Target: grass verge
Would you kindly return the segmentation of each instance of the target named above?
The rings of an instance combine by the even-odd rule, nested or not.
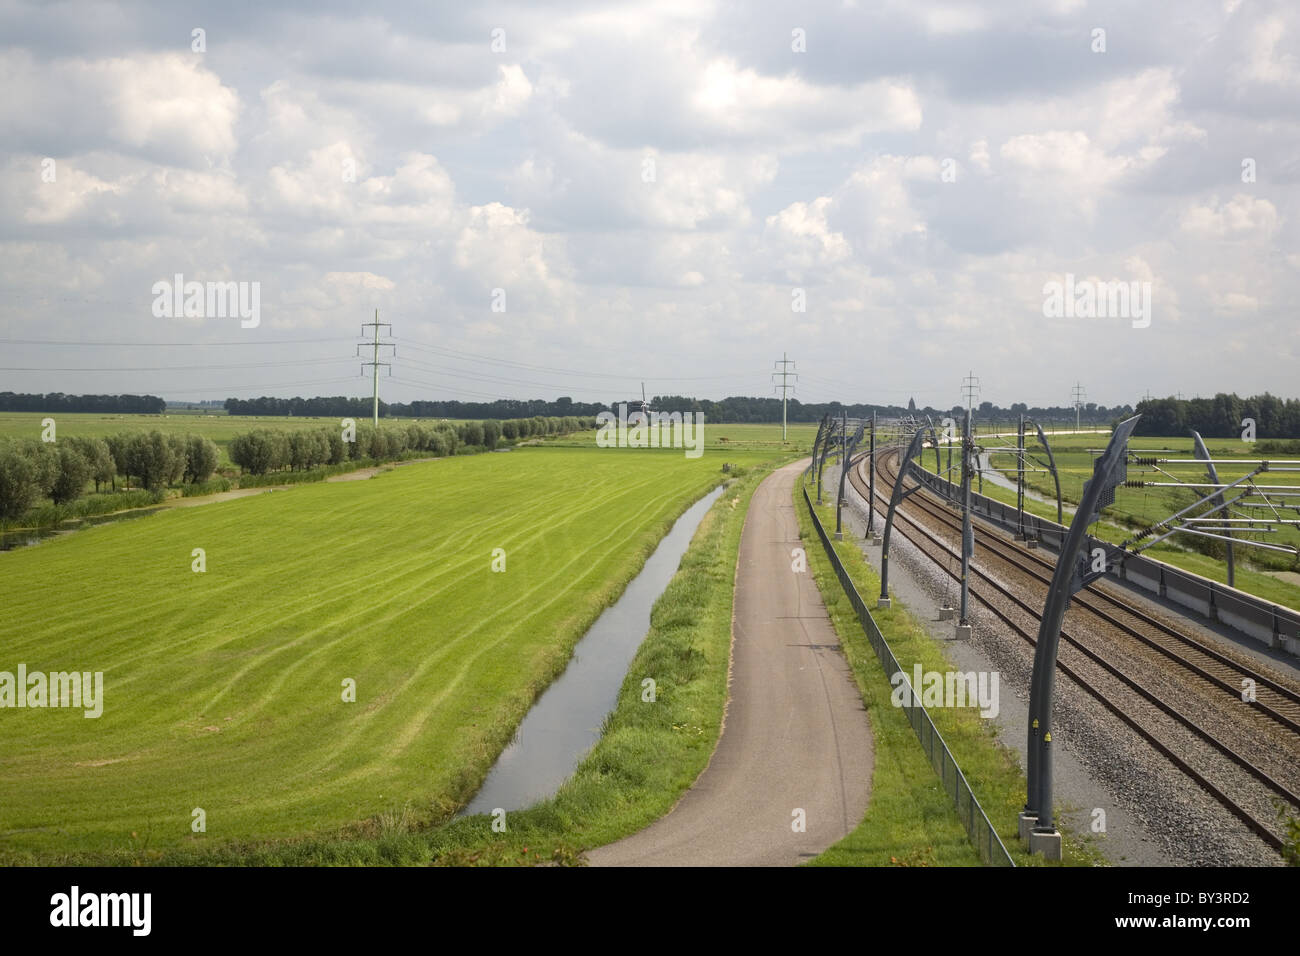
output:
[[[858,828],[809,863],[824,866],[981,866],[981,861],[902,709],[890,705],[891,685],[830,565],[807,511],[798,482],[793,496],[809,564],[868,709],[875,741],[875,760],[870,804]],[[929,708],[930,714],[992,823],[1017,865],[1044,865],[1041,857],[1031,857],[1016,836],[1017,817],[1024,803],[1025,779],[1014,754],[997,742],[993,727],[972,708]],[[927,672],[955,670],[940,646],[913,615],[895,599],[890,609],[874,611],[872,616],[901,665],[909,673],[916,662]],[[862,595],[879,593],[879,579],[854,540],[835,543],[836,551]],[[1064,831],[1066,864],[1095,865],[1104,862],[1096,848]],[[824,526],[834,519],[834,508],[828,503],[817,509]]]

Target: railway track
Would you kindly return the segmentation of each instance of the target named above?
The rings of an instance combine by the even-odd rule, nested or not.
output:
[[[1266,822],[1244,804],[1240,788],[1208,779],[1204,759],[1193,756],[1170,741],[1178,734],[1160,730],[1134,712],[1144,708],[1125,705],[1115,698],[1125,696],[1096,686],[1100,683],[1117,683],[1279,799],[1300,808],[1300,793],[1221,738],[1184,708],[1144,685],[1084,638],[1062,628],[1062,643],[1088,662],[1081,668],[1061,659],[1057,668],[1200,786],[1274,850],[1282,848],[1275,821]],[[1175,664],[1185,678],[1196,682],[1226,704],[1225,692],[1240,706],[1243,679],[1254,680],[1258,692],[1249,712],[1290,747],[1300,745],[1300,694],[1205,645],[1105,591],[1091,587],[1075,596],[1076,612],[1090,615],[1141,647]],[[1028,601],[982,568],[971,565],[971,595],[1029,645],[1034,646],[1042,601]],[[974,531],[984,553],[1032,581],[1045,593],[1055,564],[976,524]],[[954,579],[960,578],[952,565],[958,558],[952,546],[901,506],[895,517],[895,528]],[[940,528],[960,534],[960,521],[924,489],[907,501]],[[884,509],[897,474],[896,453],[880,457],[876,464],[878,506]],[[857,468],[849,475],[852,485],[865,500],[868,485]],[[1011,605],[1033,622],[1027,628],[999,604]],[[1100,681],[1081,672],[1090,665],[1107,675]]]
[[[1300,693],[1271,679],[1153,617],[1140,608],[1092,584],[1073,596],[1074,604],[1088,611],[1147,647],[1153,649],[1238,702],[1242,702],[1243,680],[1253,680],[1256,690],[1256,700],[1244,702],[1300,737]],[[1032,550],[1019,548],[998,535],[980,529],[981,540],[987,549],[1046,587],[1050,582],[1056,565]],[[960,530],[960,521],[946,508],[926,499],[918,503],[922,508],[949,527]],[[891,487],[898,471],[885,464]],[[1121,615],[1134,619],[1147,630],[1135,627],[1122,619]]]

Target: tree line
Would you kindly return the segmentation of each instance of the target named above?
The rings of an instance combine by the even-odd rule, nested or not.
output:
[[[342,427],[327,427],[289,431],[272,428],[258,429],[234,436],[228,446],[229,457],[242,471],[256,475],[282,470],[297,471],[361,460],[387,461],[399,459],[410,451],[438,457],[492,450],[530,437],[567,434],[596,426],[594,418],[574,416],[556,417],[537,416],[524,419],[393,424],[375,428],[369,425],[357,425],[347,439]]]
[[[1212,398],[1177,399],[1173,397],[1140,401],[1136,409],[1142,415],[1137,434],[1182,434],[1192,427],[1208,437],[1229,437],[1241,434],[1243,417],[1255,419],[1260,437],[1300,438],[1300,400],[1278,398],[1267,393],[1244,398],[1221,392]],[[553,401],[500,399],[491,402],[417,401],[406,403],[380,403],[381,418],[438,418],[496,420],[592,416],[604,411],[617,411],[622,399],[604,403],[579,403],[566,396]],[[155,396],[35,394],[0,392],[0,411],[161,414],[167,408],[164,400]],[[250,399],[227,398],[223,406],[230,415],[365,418],[372,413],[372,399],[344,397],[280,398],[265,397]],[[651,407],[662,412],[704,412],[707,421],[737,423],[777,423],[783,419],[780,398],[731,396],[717,401],[678,395],[665,395],[652,398]],[[963,413],[961,404],[940,410],[929,406],[853,403],[806,403],[791,398],[786,411],[789,422],[814,423],[829,415],[897,417],[909,413],[936,418]],[[1074,405],[1032,406],[1017,402],[1003,408],[985,400],[974,412],[979,420],[1013,420],[1021,413],[1042,421],[1071,421],[1075,416]],[[1112,406],[1084,403],[1081,418],[1093,424],[1107,424],[1135,413],[1129,404]]]
[[[731,397],[716,401],[704,400],[683,396],[657,396],[649,403],[656,411],[704,412],[707,421],[735,423],[779,423],[782,419],[781,399],[769,397]],[[882,418],[894,418],[909,414],[936,419],[949,416],[959,417],[964,414],[965,406],[957,404],[949,408],[917,407],[913,400],[906,405],[831,402],[825,403],[806,403],[790,399],[786,411],[788,422],[817,423],[827,414],[837,417],[845,414],[853,418],[869,418],[873,413]],[[1005,409],[985,400],[973,411],[976,419],[983,422],[997,420],[1012,421],[1022,413],[1041,422],[1075,420],[1074,406],[1031,407],[1024,403],[1015,403]],[[1113,418],[1132,413],[1130,405],[1109,407],[1087,402],[1082,409],[1082,420],[1108,424]]]
[[[1233,393],[1219,393],[1211,398],[1178,399],[1173,397],[1145,400],[1138,403],[1137,410],[1142,416],[1135,432],[1139,435],[1186,435],[1189,429],[1196,429],[1203,437],[1241,438],[1244,430],[1243,419],[1252,419],[1255,424],[1255,437],[1262,439],[1300,439],[1300,399],[1281,399],[1267,393],[1243,398]]]
[[[134,477],[137,487],[156,492],[178,482],[193,484],[207,481],[216,470],[219,459],[218,447],[208,438],[195,435],[165,435],[156,430],[148,432],[125,433],[104,438],[69,437],[50,442],[28,439],[0,441],[0,520],[17,521],[44,497],[59,505],[70,503],[84,494],[87,484],[93,482],[96,493],[106,485],[115,490],[118,477],[122,477],[129,486]]]
[[[95,490],[117,490],[117,481],[157,494],[172,485],[200,485],[214,476],[220,463],[220,450],[210,439],[199,435],[166,435],[154,429],[148,432],[129,432],[103,438],[63,437],[54,442],[25,439],[0,439],[0,521],[16,522],[44,499],[63,506],[81,497],[92,482]],[[376,429],[362,423],[346,441],[342,426],[287,430],[267,428],[234,435],[227,448],[228,458],[244,473],[256,476],[282,470],[305,471],[352,462],[397,460],[410,453],[439,457],[480,452],[510,445],[528,438],[567,434],[595,427],[595,418],[582,416],[536,416],[522,419],[393,424]]]
[[[0,392],[0,411],[13,412],[161,414],[166,410],[166,402],[160,397],[148,395],[67,395],[63,393],[32,394],[7,392]]]
[[[594,416],[610,407],[606,404],[574,402],[570,397],[560,397],[553,401],[539,399],[527,400],[500,399],[490,402],[434,401],[415,401],[408,403],[379,402],[379,413],[381,418],[441,418],[491,420],[520,419],[538,417]],[[259,398],[244,399],[230,398],[223,404],[229,415],[254,416],[335,417],[371,418],[374,399],[339,396],[307,398],[280,398],[264,396]]]
[[[534,417],[595,416],[606,410],[617,414],[619,405],[640,400],[630,398],[588,403],[576,402],[566,396],[551,401],[540,399],[522,400],[500,399],[491,402],[417,401],[406,403],[379,403],[381,418],[517,419]],[[650,407],[663,412],[704,412],[705,420],[717,423],[781,423],[782,407],[780,398],[732,396],[717,401],[681,395],[662,395],[651,398]],[[358,419],[372,417],[372,399],[339,397],[226,399],[225,408],[230,415],[263,416],[353,417]],[[830,402],[808,404],[792,398],[786,408],[787,421],[798,423],[817,423],[827,414],[869,418],[873,412],[886,418],[912,414],[937,418],[964,414],[964,406],[957,404],[949,408],[917,407],[914,400],[905,405]],[[979,421],[1012,420],[1021,413],[1044,422],[1075,420],[1074,405],[1042,407],[1017,403],[1004,408],[985,401],[974,411]],[[1106,424],[1115,418],[1133,414],[1131,405],[1109,407],[1092,402],[1082,405],[1082,420],[1096,424]]]

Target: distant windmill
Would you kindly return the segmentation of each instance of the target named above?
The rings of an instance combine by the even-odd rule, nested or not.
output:
[[[634,399],[627,402],[628,414],[628,421],[631,422],[634,415],[641,415],[643,421],[648,422],[651,409],[649,404],[646,398],[644,382],[642,382],[642,398],[639,400]]]

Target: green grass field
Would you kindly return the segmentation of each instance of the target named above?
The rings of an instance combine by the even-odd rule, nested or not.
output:
[[[27,438],[40,440],[42,418],[54,418],[58,436],[104,437],[124,432],[159,430],[165,434],[199,434],[208,437],[223,449],[234,435],[258,428],[280,428],[289,429],[312,428],[338,424],[338,418],[283,417],[200,415],[176,412],[162,415],[65,413],[50,415],[22,412],[0,413],[0,438]],[[394,419],[405,424],[411,420]],[[381,425],[388,421],[381,418]]]
[[[103,437],[125,432],[158,430],[166,434],[197,434],[210,438],[220,448],[223,468],[231,466],[225,449],[233,436],[259,428],[299,429],[338,425],[338,418],[210,415],[175,412],[162,415],[112,414],[61,414],[49,416],[39,413],[0,412],[0,438],[41,438],[43,417],[54,417],[58,436]],[[704,430],[705,447],[711,450],[730,448],[742,451],[782,452],[781,425],[721,424],[706,422]],[[810,450],[817,430],[816,425],[789,425],[785,450]],[[562,441],[568,444],[595,445],[595,431]],[[418,419],[380,419],[380,427],[404,427]],[[366,424],[370,419],[358,419],[358,424]]]
[[[315,834],[362,833],[395,812],[417,825],[442,820],[470,796],[538,692],[562,670],[578,637],[630,579],[678,513],[720,479],[723,459],[750,466],[773,456],[753,451],[688,459],[681,452],[547,447],[410,465],[367,481],[319,484],[97,528],[4,555],[0,629],[8,638],[0,670],[105,672],[104,716],[90,721],[78,710],[6,710],[0,720],[0,859],[7,862],[132,861],[151,851],[215,847]],[[490,571],[493,548],[506,549],[507,572]],[[191,833],[191,811],[206,811],[207,833]],[[191,571],[193,548],[206,549],[206,573]],[[344,678],[356,680],[356,703],[340,699]]]
[[[750,452],[760,452],[772,454],[797,453],[806,454],[810,451],[817,432],[817,426],[804,424],[788,426],[786,442],[782,443],[782,430],[780,425],[757,424],[717,424],[706,421],[703,428],[704,446],[710,453],[719,455],[721,461],[730,460],[723,453],[729,450],[739,453]],[[555,439],[555,443],[582,446],[594,446],[596,442],[596,431]]]

